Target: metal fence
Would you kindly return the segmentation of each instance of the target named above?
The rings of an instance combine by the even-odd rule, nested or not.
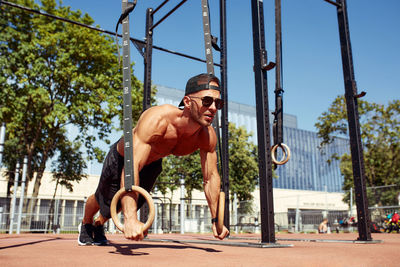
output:
[[[4,233],[13,232],[27,232],[46,233],[50,232],[61,233],[73,233],[78,231],[78,227],[83,218],[84,211],[85,199],[78,199],[74,200],[66,199],[36,199],[28,198],[24,200],[23,206],[21,215],[18,213],[19,199],[16,199],[14,204],[12,198],[0,197],[0,232]],[[167,203],[161,199],[154,198],[156,215],[152,226],[149,231],[154,233],[169,233],[182,231],[181,222],[181,213],[180,204]],[[185,203],[183,232],[211,232],[211,217],[206,200],[202,201],[197,200],[195,205],[189,202]],[[107,231],[113,233],[118,231],[110,219],[105,226]],[[120,219],[123,223],[123,215],[119,214]]]
[[[84,199],[75,200],[63,199],[38,199],[28,198],[24,200],[21,213],[19,213],[17,207],[19,207],[19,199],[16,199],[14,204],[12,198],[0,198],[0,231],[4,233],[12,231],[21,232],[37,232],[41,233],[48,232],[72,232],[77,231],[79,223],[82,221],[84,208]]]
[[[18,214],[19,198],[13,203],[12,198],[0,197],[0,232],[5,233],[11,232],[62,233],[77,233],[79,225],[83,218],[85,199],[36,199],[28,198],[24,200],[22,214]],[[206,200],[198,200],[194,202],[185,201],[184,208],[184,225],[181,225],[181,213],[180,204],[175,204],[160,198],[154,198],[156,216],[150,231],[152,233],[174,233],[179,232],[202,233],[211,232],[211,217]],[[290,209],[286,212],[275,213],[275,231],[302,232],[316,232],[320,223],[324,218],[328,218],[331,231],[353,231],[357,229],[355,220],[349,215],[349,211],[325,210],[312,210]],[[256,206],[251,203],[242,202],[237,205],[231,205],[230,220],[230,231],[238,233],[259,233],[261,228],[260,211],[252,209]],[[384,222],[387,215],[400,210],[400,206],[391,206],[379,207],[370,207],[371,220],[380,228],[384,228]],[[106,223],[106,230],[111,233],[118,232],[111,220]],[[120,213],[121,222],[124,218]]]

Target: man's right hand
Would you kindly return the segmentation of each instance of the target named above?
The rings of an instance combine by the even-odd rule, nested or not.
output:
[[[126,217],[124,224],[124,234],[125,238],[133,240],[139,241],[144,239],[145,235],[147,235],[147,230],[144,234],[143,229],[144,224],[138,220],[136,219],[127,219]]]

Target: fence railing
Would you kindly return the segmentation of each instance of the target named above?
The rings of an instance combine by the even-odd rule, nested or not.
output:
[[[12,231],[44,233],[52,232],[57,233],[74,233],[78,231],[78,227],[82,220],[84,211],[85,199],[72,200],[68,199],[35,199],[29,198],[25,199],[21,215],[17,214],[19,199],[14,204],[10,198],[0,198],[0,232],[5,233]],[[156,216],[150,231],[152,233],[166,233],[183,232],[189,232],[200,233],[211,232],[211,215],[206,201],[197,201],[194,205],[186,200],[184,210],[184,225],[181,225],[181,213],[180,204],[175,204],[155,198],[155,206]],[[316,232],[320,223],[324,218],[328,219],[331,231],[351,231],[356,230],[355,221],[350,218],[348,211],[326,210],[302,210],[290,209],[286,212],[275,213],[275,231],[304,232]],[[245,205],[241,204],[234,210],[231,204],[230,221],[230,231],[238,233],[259,233],[261,228],[260,212],[251,209],[251,204]],[[384,207],[370,207],[371,222],[381,223],[387,215],[400,210],[400,206],[388,206]],[[106,230],[111,233],[118,232],[111,220],[106,223]],[[11,211],[14,206],[14,213]],[[17,216],[21,216],[20,221]],[[124,216],[120,215],[122,220]]]

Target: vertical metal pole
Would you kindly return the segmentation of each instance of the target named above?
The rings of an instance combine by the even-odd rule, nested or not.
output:
[[[22,182],[21,187],[21,193],[19,203],[18,217],[17,228],[17,234],[20,234],[22,217],[22,211],[24,200],[25,186],[26,178],[27,166],[28,162],[28,158],[29,157],[25,156],[23,162]]]
[[[9,234],[12,234],[13,232],[14,219],[15,213],[16,201],[16,197],[17,193],[19,176],[20,168],[20,163],[18,162],[17,161],[16,166],[14,180],[14,190],[12,199],[10,207],[10,221],[9,230]]]
[[[211,41],[210,22],[208,6],[208,0],[201,0],[202,9],[203,23],[204,40],[205,46],[205,52],[207,68],[207,73],[212,74],[214,74],[214,70],[213,55]]]
[[[222,189],[225,193],[224,225],[229,229],[229,194],[228,161],[227,150],[228,152],[227,137],[227,104],[224,108],[225,112],[224,121],[222,122],[226,136],[221,142],[220,121],[219,113],[217,110],[213,123],[213,127],[216,133],[218,142],[217,151],[219,154],[218,168],[221,167],[222,184]],[[206,65],[207,73],[214,75],[214,66],[211,36],[211,27],[210,22],[208,0],[201,0],[203,23],[204,43],[205,47]],[[221,79],[223,79],[220,86],[223,86],[222,90],[221,97],[227,100],[227,95],[226,84],[227,80],[226,73],[226,56],[225,52],[221,51]],[[226,49],[226,27],[225,14],[226,8],[220,1],[220,6],[225,8],[223,12],[224,19],[220,21],[221,25],[220,24],[221,38],[221,45],[224,45],[223,49]],[[223,148],[223,142],[225,142],[225,148]],[[224,62],[225,64],[225,70],[224,67]],[[225,101],[226,105],[227,101]]]
[[[153,10],[152,8],[148,8],[146,12],[146,42],[144,58],[144,70],[145,68],[144,77],[144,81],[143,104],[143,111],[147,109],[151,106],[151,84],[152,62],[153,40],[153,30],[150,29],[153,25],[153,13],[152,15]]]
[[[153,40],[153,30],[150,29],[153,25],[153,13],[152,15],[153,9],[149,7],[146,12],[146,42],[144,58],[144,80],[143,103],[143,108],[142,106],[143,111],[151,107],[151,78],[152,62]],[[140,210],[140,221],[146,221],[148,217],[149,212],[149,208],[147,202],[145,202]]]
[[[183,234],[184,234],[185,230],[184,226],[185,222],[185,202],[184,200],[185,196],[185,192],[184,179],[180,179],[181,188],[180,186],[181,196],[180,213],[180,233]]]
[[[3,229],[2,224],[3,226],[3,207],[0,206],[0,225],[1,229]]]
[[[153,226],[153,233],[157,234],[158,232],[158,203],[155,203],[154,207],[155,209],[155,216]]]
[[[227,47],[226,14],[226,0],[220,0],[220,59],[221,67],[220,71],[221,75],[221,84],[222,96],[221,96],[225,103],[221,113],[222,119],[222,137],[221,139],[222,143],[221,156],[222,184],[223,182],[222,188],[225,193],[225,210],[224,225],[230,230],[230,204],[229,197],[230,199],[229,190],[229,162],[228,129],[229,124],[228,119],[228,103],[227,80]]]
[[[234,221],[235,225],[235,233],[238,233],[238,225],[239,221],[238,218],[237,201],[237,194],[236,192],[234,193],[233,206]]]
[[[0,128],[0,170],[2,166],[2,161],[4,150],[5,135],[6,129],[6,124],[3,122]]]
[[[60,199],[55,199],[54,207],[54,211],[53,224],[53,233],[59,233],[59,205]]]
[[[353,188],[350,188],[350,208],[349,217],[352,217],[353,201]]]
[[[275,107],[273,129],[274,133],[273,136],[275,145],[283,143],[283,97],[282,60],[282,45],[281,22],[281,0],[275,0],[275,28],[276,36],[275,40],[276,62],[275,75],[276,73],[275,86]]]
[[[274,221],[273,198],[272,175],[272,164],[270,150],[271,145],[270,138],[270,131],[269,112],[267,88],[267,78],[266,69],[267,55],[265,49],[265,36],[263,10],[263,0],[251,0],[252,14],[253,40],[254,65],[255,85],[256,97],[257,125],[259,168],[259,178],[261,217],[261,242],[275,243]]]
[[[301,196],[297,195],[296,213],[295,222],[295,232],[299,232],[299,214],[300,216],[299,207],[300,197]]]
[[[125,176],[124,178],[125,188],[127,191],[131,191],[131,188],[134,183],[133,153],[132,138],[132,108],[131,85],[131,77],[130,54],[130,47],[129,24],[129,15],[122,20],[123,30],[122,36],[123,42],[123,108],[123,115],[124,119],[123,123],[124,135],[124,168]],[[122,0],[122,13],[128,8],[128,0]]]
[[[328,218],[328,192],[327,185],[324,186],[325,190],[325,208],[326,218]]]
[[[338,0],[339,5],[337,8],[338,23],[341,47],[342,61],[344,80],[346,102],[349,127],[350,144],[352,160],[356,203],[357,208],[358,228],[359,235],[358,239],[363,241],[372,240],[370,227],[370,219],[368,209],[368,201],[366,191],[366,183],[364,162],[359,120],[357,96],[357,89],[354,72],[349,29],[346,0]]]

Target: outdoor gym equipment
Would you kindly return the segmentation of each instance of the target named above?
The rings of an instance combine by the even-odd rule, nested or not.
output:
[[[218,205],[217,210],[217,225],[216,223],[217,233],[220,234],[221,234],[223,229],[224,223],[224,219],[225,201],[225,193],[221,191],[219,197]]]
[[[122,188],[117,192],[113,198],[110,206],[111,216],[115,224],[119,230],[124,231],[124,227],[117,217],[117,209],[116,209],[119,199],[125,194],[132,191],[137,192],[143,195],[149,205],[149,216],[143,228],[143,231],[147,230],[151,225],[154,219],[155,214],[154,209],[154,203],[149,193],[144,189],[138,186],[133,185],[135,181],[134,176],[133,139],[132,130],[133,122],[132,124],[131,81],[130,54],[129,17],[129,13],[133,11],[136,5],[136,0],[132,3],[128,2],[128,0],[122,0],[122,14],[119,19],[117,25],[122,22],[123,28],[122,40],[123,52],[123,115],[124,145],[124,188]]]
[[[147,220],[143,227],[143,232],[149,229],[154,221],[155,215],[154,201],[153,200],[149,193],[144,189],[138,186],[131,186],[131,191],[139,193],[144,197],[148,204],[149,208],[149,215]],[[111,216],[113,221],[116,226],[120,231],[124,232],[124,226],[120,221],[118,218],[117,205],[121,197],[128,193],[125,189],[126,188],[121,188],[115,195],[112,200],[110,207]]]

